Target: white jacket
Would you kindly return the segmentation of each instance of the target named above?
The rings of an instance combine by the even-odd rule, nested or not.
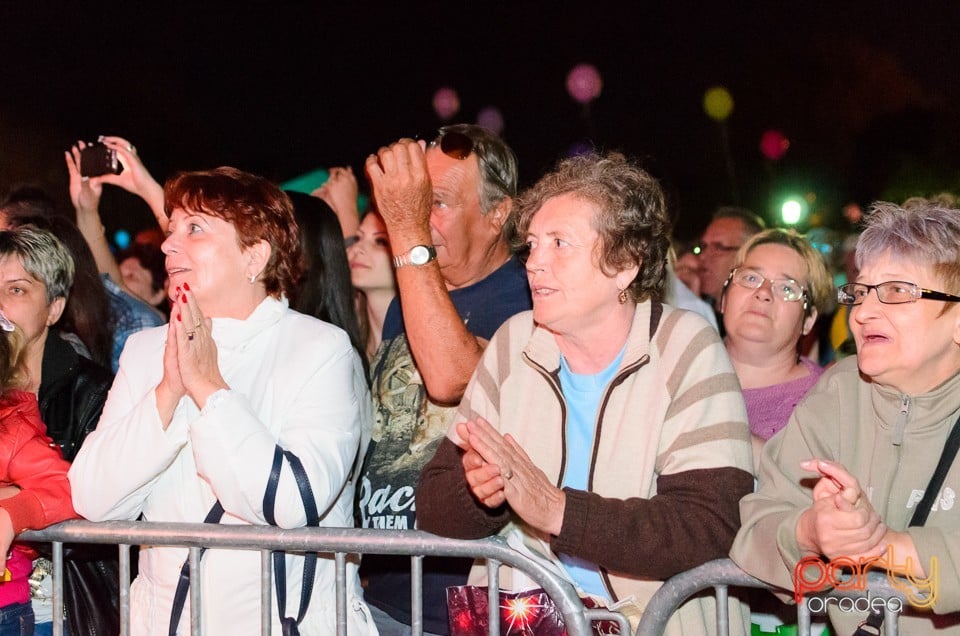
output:
[[[221,524],[266,525],[262,503],[277,443],[301,458],[322,516],[320,526],[353,527],[354,483],[350,477],[355,459],[364,455],[372,422],[370,400],[359,359],[342,329],[290,310],[285,300],[267,299],[245,320],[213,318],[212,334],[218,348],[219,368],[231,391],[217,395],[202,413],[188,396],[179,401],[168,429],[163,431],[155,402],[155,388],[161,379],[167,327],[145,330],[129,338],[98,426],[87,438],[70,471],[74,508],[92,521],[139,519],[168,522],[202,522],[217,498],[226,509]],[[202,559],[202,622],[206,634],[260,634],[260,554],[256,551],[210,549]],[[188,549],[144,546],[140,551],[139,575],[131,587],[132,634],[166,634],[177,580]],[[300,627],[302,635],[335,633],[335,571],[333,559],[320,557],[309,612]],[[283,528],[301,527],[307,523],[302,503],[290,466],[283,466],[276,501],[276,522]],[[348,563],[348,619],[351,634],[377,633],[362,598],[355,566]],[[302,580],[302,557],[287,556],[287,615],[297,616]],[[189,634],[189,598],[180,622],[180,634]],[[273,633],[281,632],[273,593]]]

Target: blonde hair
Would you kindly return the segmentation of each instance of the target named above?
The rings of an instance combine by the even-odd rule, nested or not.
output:
[[[20,328],[15,326],[14,331],[10,332],[0,329],[0,395],[12,389],[21,389],[26,385],[28,377],[26,366],[26,339]]]
[[[781,245],[795,251],[805,263],[807,270],[807,280],[804,285],[809,295],[810,304],[815,307],[820,315],[826,315],[834,309],[835,287],[821,255],[805,237],[792,230],[773,228],[754,235],[740,248],[734,263],[735,268],[743,264],[751,251],[759,245],[768,244]]]

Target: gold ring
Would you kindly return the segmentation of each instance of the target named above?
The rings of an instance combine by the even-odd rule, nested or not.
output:
[[[202,321],[201,321],[197,320],[199,321],[194,325],[194,330],[198,330],[202,328],[203,326]]]
[[[195,331],[186,331],[187,339],[190,341],[194,340],[195,335]]]

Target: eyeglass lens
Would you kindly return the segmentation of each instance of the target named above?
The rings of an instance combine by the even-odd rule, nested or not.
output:
[[[748,269],[738,270],[734,273],[734,281],[741,286],[750,289],[759,289],[765,282],[769,281],[772,293],[789,302],[799,300],[802,295],[803,291],[802,287],[795,281],[788,279],[768,279],[756,272]]]

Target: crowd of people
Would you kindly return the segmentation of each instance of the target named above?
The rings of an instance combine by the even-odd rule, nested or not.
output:
[[[0,545],[7,553],[7,573],[0,585],[0,636],[45,633],[60,619],[72,635],[119,632],[119,571],[115,555],[88,545],[67,546],[64,618],[50,613],[48,556],[15,539],[20,532],[69,519],[425,530],[444,537],[477,538],[497,536],[568,580],[589,605],[618,609],[635,622],[664,579],[716,558],[731,557],[741,568],[792,596],[803,560],[875,559],[894,575],[940,578],[929,606],[905,608],[900,627],[912,633],[960,633],[960,514],[952,510],[960,478],[952,463],[960,427],[960,212],[945,198],[874,204],[853,242],[846,278],[800,233],[767,225],[749,209],[719,207],[695,246],[677,247],[663,189],[642,167],[617,152],[565,158],[524,192],[518,191],[518,159],[504,140],[477,125],[451,125],[427,142],[404,139],[383,147],[365,159],[373,206],[361,215],[354,171],[337,167],[314,193],[285,192],[265,178],[227,167],[177,174],[161,185],[150,175],[133,144],[120,137],[100,138],[123,165],[120,174],[83,175],[83,141],[65,153],[73,212],[63,215],[50,195],[30,188],[13,192],[0,207],[0,411],[5,477],[0,484]],[[346,630],[351,634],[409,635],[414,624],[409,557],[367,554],[347,560]],[[276,554],[271,622],[276,633],[334,634],[336,567],[331,554]],[[141,545],[130,597],[132,634],[189,634],[188,549]],[[257,553],[211,548],[202,554],[202,621],[207,634],[254,634],[261,628]],[[423,634],[465,634],[450,610],[459,594],[488,585],[486,564],[463,558],[428,557],[422,561]],[[104,186],[119,187],[145,200],[157,222],[128,249],[114,253],[106,238],[98,207]],[[698,596],[685,602],[669,623],[670,634],[704,634],[714,628],[714,599]],[[728,601],[731,631],[749,633],[752,607],[732,594]],[[875,613],[831,611],[830,619],[840,630],[879,624]],[[504,566],[498,579],[504,593],[526,593],[536,586],[523,573]]]

